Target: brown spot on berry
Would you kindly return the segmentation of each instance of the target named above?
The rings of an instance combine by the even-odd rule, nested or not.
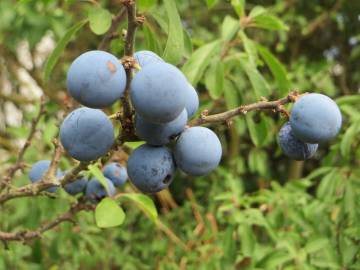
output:
[[[111,73],[115,73],[116,71],[117,70],[115,65],[110,61],[108,61],[107,64],[107,66],[109,70]]]

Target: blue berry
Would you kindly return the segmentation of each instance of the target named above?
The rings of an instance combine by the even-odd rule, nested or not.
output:
[[[151,51],[143,50],[135,53],[134,56],[135,59],[142,68],[149,64],[153,63],[164,62],[164,60],[159,56],[155,53]]]
[[[162,124],[152,123],[148,121],[142,117],[138,115],[136,117],[135,126],[137,136],[149,144],[159,146],[167,144],[184,130],[188,119],[187,115],[187,111],[184,109],[182,113],[175,119],[170,122]]]
[[[116,101],[120,99],[124,93],[126,84],[126,74],[122,65],[115,56],[107,52],[94,50],[84,53],[77,57],[71,65],[68,71],[67,78],[67,85],[70,95],[80,103],[88,107],[95,108],[101,108],[112,105]]]
[[[116,192],[115,188],[113,184],[110,180],[106,178],[107,185],[108,187],[108,192],[105,188],[99,181],[98,179],[94,178],[87,182],[85,195],[91,202],[96,203],[100,201],[105,197],[110,196],[114,196]]]
[[[209,173],[217,167],[221,159],[222,153],[222,149],[221,144],[216,134],[208,128],[202,127],[192,127],[185,130],[179,137],[176,144],[174,154],[177,166],[187,174],[195,176],[205,175]]]
[[[318,146],[318,144],[313,144],[305,143],[298,139],[297,139],[293,133],[289,122],[288,122],[280,129],[279,136],[279,143],[281,148],[285,155],[295,160],[305,160],[311,158],[316,153]]]
[[[108,164],[103,168],[103,172],[104,176],[108,178],[111,182],[112,181],[115,187],[120,187],[124,185],[128,178],[128,176],[126,168],[122,166],[118,163],[113,162]]]
[[[156,193],[168,187],[172,183],[176,167],[171,153],[167,147],[156,147],[144,144],[133,151],[128,160],[128,172],[131,182],[141,191],[145,193]]]
[[[60,138],[63,146],[70,156],[80,161],[88,161],[95,160],[104,155],[110,150],[114,142],[114,131],[112,123],[108,118],[101,110],[86,108],[79,108],[70,113],[65,119],[60,128]]]
[[[173,120],[178,117],[185,107],[186,95],[184,89],[189,86],[186,77],[174,66],[167,63],[151,63],[140,70],[134,77],[131,83],[131,89],[130,94],[132,103],[137,113],[148,121],[155,123],[165,123]]]
[[[292,131],[297,138],[307,143],[320,143],[328,141],[334,138],[338,133],[341,127],[342,121],[341,113],[337,105],[333,100],[326,96],[321,94],[316,94],[308,94],[301,97],[295,103],[292,109],[290,120]]]
[[[43,160],[36,162],[32,167],[29,173],[30,182],[35,183],[41,180],[42,178],[48,170],[50,166],[51,162],[50,160]],[[53,193],[57,191],[58,187],[50,187],[52,188],[48,188],[46,191]],[[63,174],[59,168],[56,173],[56,177],[59,178],[61,178]]]

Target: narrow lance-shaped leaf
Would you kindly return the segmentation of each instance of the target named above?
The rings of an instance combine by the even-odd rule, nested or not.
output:
[[[209,69],[207,70],[205,78],[205,83],[210,95],[212,99],[217,99],[222,95],[224,87],[224,69],[223,64],[222,64],[220,59],[217,57],[212,63]]]
[[[87,22],[87,20],[84,20],[79,22],[70,28],[60,40],[57,44],[57,45],[53,51],[50,55],[45,65],[44,72],[44,76],[43,76],[45,81],[48,81],[52,71],[56,64],[63,51],[72,38],[76,32],[82,28]]]
[[[274,77],[278,86],[280,96],[286,95],[290,90],[291,88],[291,84],[288,78],[288,76],[285,68],[279,60],[266,48],[260,45],[256,45],[259,53],[266,63]]]
[[[196,85],[198,82],[202,77],[204,72],[210,63],[212,59],[211,57],[213,56],[220,47],[221,43],[219,40],[216,40],[199,48],[196,50],[185,64],[182,69],[182,70],[192,85]]]
[[[163,57],[166,61],[176,65],[181,59],[183,55],[184,49],[184,44],[183,29],[180,17],[177,10],[176,4],[174,0],[168,0],[163,2],[168,16],[168,37],[166,45],[164,52]]]

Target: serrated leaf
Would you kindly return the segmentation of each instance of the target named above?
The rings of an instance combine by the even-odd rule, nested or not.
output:
[[[143,194],[137,193],[126,193],[121,196],[122,198],[126,198],[131,200],[131,201],[135,202],[137,206],[149,216],[151,220],[155,221],[157,219],[158,215],[157,210],[153,201],[151,198]]]
[[[168,0],[164,2],[165,9],[168,17],[168,37],[166,45],[164,52],[163,57],[166,61],[176,65],[182,58],[184,50],[184,44],[183,29],[176,5],[176,2],[173,0]]]
[[[222,39],[225,41],[229,41],[234,38],[234,37],[240,28],[240,24],[239,20],[237,20],[228,15],[229,16],[226,16],[222,24],[221,31]]]
[[[50,55],[45,65],[44,69],[44,73],[43,77],[46,82],[49,80],[51,73],[56,64],[57,63],[60,56],[67,45],[76,32],[80,30],[87,22],[87,20],[84,20],[79,22],[67,30],[67,31],[57,44],[55,48]]]
[[[211,98],[214,99],[218,99],[222,95],[224,87],[224,69],[223,65],[220,60],[220,59],[216,58],[212,63],[210,67],[207,71],[205,77],[205,83],[208,90]]]
[[[102,185],[106,190],[109,195],[109,189],[107,181],[101,170],[97,165],[93,164],[91,165],[89,165],[88,168],[91,173]]]
[[[124,222],[125,218],[125,214],[123,210],[116,201],[110,198],[104,198],[97,206],[95,210],[95,215],[96,225],[101,228],[106,228],[115,227],[120,225]]]
[[[262,57],[269,68],[275,79],[278,86],[280,96],[286,95],[289,91],[291,88],[291,84],[288,78],[288,75],[284,66],[268,49],[260,45],[257,45],[258,52],[260,53],[261,57]]]
[[[284,24],[282,20],[275,16],[267,14],[263,14],[263,15],[256,16],[256,17],[252,19],[252,23],[253,23],[255,27],[271,30],[285,30],[285,31],[289,30],[288,26]]]
[[[99,7],[95,8],[93,8],[89,10],[88,16],[90,28],[92,32],[98,35],[101,35],[107,32],[111,26],[112,21],[112,17],[111,13],[107,10]]]
[[[216,51],[220,49],[221,42],[218,39],[212,42],[201,47],[196,50],[185,64],[182,69],[183,73],[185,74],[189,81],[192,85],[196,85],[202,77],[204,72],[210,63],[212,58]]]

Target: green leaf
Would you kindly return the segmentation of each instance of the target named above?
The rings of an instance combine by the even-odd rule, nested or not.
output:
[[[360,95],[348,95],[346,96],[340,97],[336,99],[336,103],[340,106],[340,105],[349,104],[360,104]]]
[[[226,106],[228,110],[232,109],[239,106],[240,100],[239,102],[239,97],[238,92],[236,88],[232,82],[228,80],[225,80],[224,85],[224,94]]]
[[[289,253],[284,250],[273,250],[261,260],[256,266],[261,268],[264,269],[274,269],[283,268],[278,266],[280,266],[293,259],[293,258]]]
[[[287,31],[289,29],[287,25],[284,24],[282,20],[281,21],[278,17],[271,15],[265,15],[265,14],[257,16],[251,20],[256,27],[271,30],[283,30]]]
[[[166,45],[164,52],[163,57],[166,61],[176,65],[182,58],[184,51],[184,44],[183,29],[180,17],[177,10],[176,3],[174,0],[168,0],[163,2],[167,13],[168,19],[168,37]]]
[[[308,239],[311,239],[307,242],[305,248],[304,246],[304,250],[308,253],[312,253],[316,252],[329,245],[329,241],[327,238],[323,237],[319,237],[313,238],[313,237]]]
[[[161,45],[159,41],[159,38],[155,36],[155,34],[147,24],[146,23],[143,27],[143,31],[146,44],[146,48],[158,54],[162,53],[162,50]]]
[[[251,115],[247,114],[246,117],[246,121],[249,131],[252,142],[257,146],[261,146],[265,145],[268,134],[269,131],[268,126],[266,119],[262,118],[262,119],[259,124],[255,124]]]
[[[339,176],[337,169],[334,169],[324,177],[323,178],[320,183],[317,189],[316,193],[318,198],[323,200],[324,201],[330,201],[335,200],[335,194],[337,187],[338,183],[343,179]]]
[[[239,17],[243,17],[245,14],[245,5],[246,1],[244,0],[231,0],[231,4],[235,10],[235,11]]]
[[[136,142],[127,142],[123,145],[127,147],[128,147],[133,150],[137,148],[145,143],[144,141],[138,141]]]
[[[103,186],[107,191],[109,194],[109,189],[107,181],[101,170],[97,165],[93,164],[94,165],[89,165],[88,168],[91,173]]]
[[[224,257],[228,260],[234,261],[236,258],[236,247],[235,243],[236,243],[233,238],[234,228],[230,227],[228,227],[225,231],[224,235],[222,239],[222,245]]]
[[[216,58],[212,63],[205,76],[205,83],[208,90],[211,98],[214,99],[218,99],[222,95],[224,87],[224,68],[222,63],[219,58]]]
[[[341,141],[340,146],[341,153],[343,157],[348,157],[350,153],[351,149],[351,147],[356,140],[360,132],[360,122],[355,122],[357,123],[352,124],[346,131]]]
[[[193,46],[191,38],[189,34],[186,30],[185,28],[184,30],[184,55],[188,58],[190,57],[193,51]]]
[[[125,214],[122,208],[113,199],[109,198],[104,198],[97,206],[95,210],[95,215],[96,225],[101,228],[106,228],[115,227],[120,225],[124,222],[125,218]]]
[[[98,8],[93,8],[89,10],[88,17],[91,31],[97,35],[101,35],[107,32],[111,26],[112,21],[112,17],[111,13],[107,10],[102,8],[96,7]]]
[[[222,24],[221,32],[222,38],[225,41],[229,41],[234,38],[234,37],[240,28],[240,24],[239,20],[237,20],[228,15],[227,15],[224,20]]]
[[[241,250],[243,255],[249,257],[251,257],[253,254],[256,242],[255,237],[251,228],[248,224],[240,224],[238,228],[239,238],[241,242]]]
[[[247,37],[244,31],[240,31],[239,34],[240,37],[243,43],[244,48],[247,55],[249,59],[249,64],[251,64],[256,70],[256,65],[258,57],[257,51],[257,47],[256,47],[254,42]]]
[[[256,17],[262,15],[268,11],[263,7],[261,6],[255,6],[250,12],[248,16],[251,18],[255,18]]]
[[[140,12],[144,12],[150,9],[156,5],[157,1],[158,0],[137,0],[136,5],[137,3],[137,8],[138,8]]]
[[[157,210],[152,199],[149,197],[143,194],[135,193],[126,193],[121,196],[122,198],[126,198],[131,200],[131,201],[135,202],[137,206],[149,216],[151,220],[155,221],[157,219],[158,215]]]
[[[215,6],[218,2],[218,0],[206,0],[207,6],[209,9],[210,9]]]
[[[260,45],[257,45],[258,52],[260,53],[261,57],[262,57],[269,68],[275,79],[278,87],[280,96],[286,95],[289,91],[291,88],[291,84],[288,78],[288,75],[284,66],[268,49]]]
[[[268,84],[265,79],[260,73],[257,69],[257,68],[252,65],[249,61],[245,62],[242,62],[242,66],[244,67],[245,73],[246,73],[255,92],[256,97],[258,100],[262,97],[267,97],[270,93],[270,89]]]
[[[220,49],[221,42],[218,39],[197,49],[185,64],[182,69],[183,73],[185,74],[189,81],[192,85],[196,85],[202,77],[204,72],[210,63],[213,55]]]
[[[82,28],[87,22],[87,20],[84,20],[79,22],[70,28],[60,40],[53,51],[50,55],[45,65],[44,71],[44,75],[43,76],[45,81],[48,81],[52,71],[58,60],[63,51],[72,38],[76,32]]]

